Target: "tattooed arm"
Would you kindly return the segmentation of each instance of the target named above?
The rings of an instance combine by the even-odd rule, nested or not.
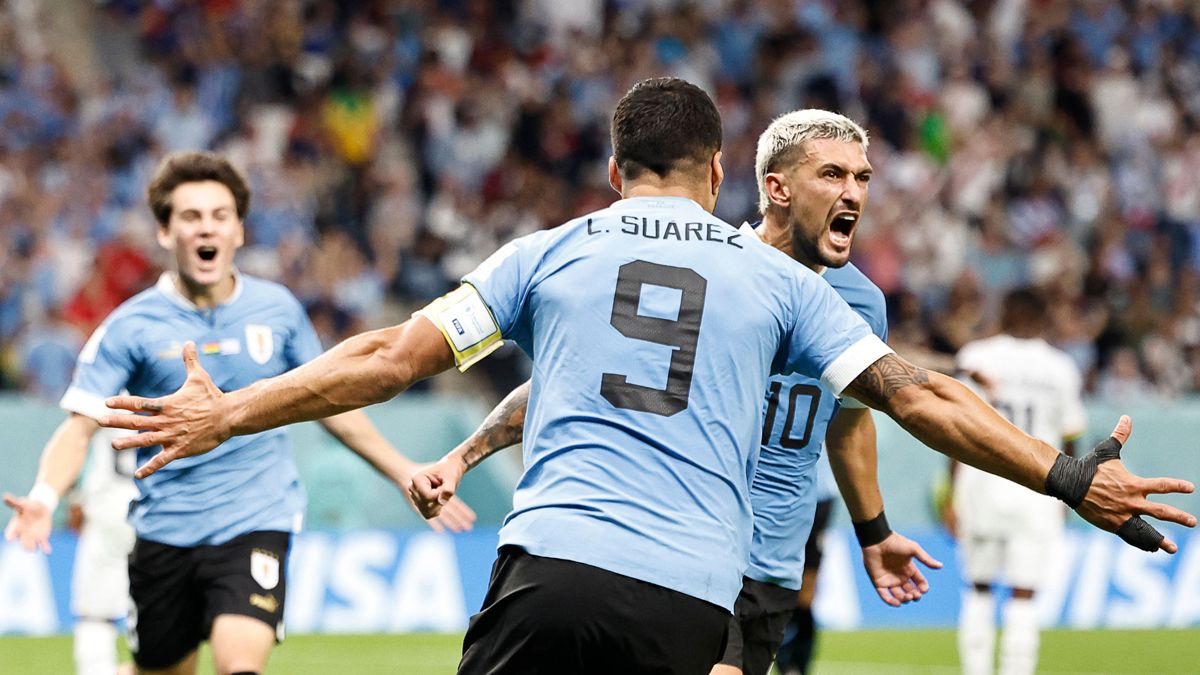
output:
[[[437,462],[414,474],[409,488],[410,494],[419,511],[428,519],[438,515],[443,507],[453,496],[464,474],[497,451],[521,442],[531,383],[527,381],[512,392],[489,414],[473,434]]]
[[[845,392],[868,405],[889,414],[903,427],[928,446],[957,460],[1009,479],[1040,492],[1045,492],[1045,479],[1058,454],[1054,448],[1025,434],[1009,423],[966,387],[952,378],[913,365],[897,355],[891,354],[880,359],[861,373]]]
[[[895,354],[888,354],[865,369],[844,393],[891,416],[905,429],[928,446],[952,458],[1019,483],[1038,492],[1046,493],[1051,469],[1060,458],[1057,450],[1017,429],[962,384],[952,378],[916,367]],[[1076,509],[1082,517],[1099,528],[1119,533],[1140,515],[1149,515],[1190,527],[1195,525],[1195,517],[1176,508],[1148,501],[1146,495],[1173,492],[1192,492],[1193,486],[1186,481],[1165,478],[1145,479],[1129,473],[1118,459],[1089,455],[1086,468],[1094,472]],[[1100,444],[1094,454],[1111,441],[1119,449],[1129,436],[1132,424],[1123,416],[1110,440]],[[1167,538],[1160,546],[1172,554],[1178,548]],[[1080,478],[1074,473],[1065,478]]]

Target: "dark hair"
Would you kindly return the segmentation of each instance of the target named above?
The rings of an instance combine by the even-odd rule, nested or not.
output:
[[[1003,300],[1001,318],[1002,328],[1005,332],[1021,334],[1027,336],[1033,336],[1041,334],[1044,330],[1048,315],[1048,308],[1047,303],[1043,296],[1034,289],[1026,287],[1015,289],[1006,294]]]
[[[167,155],[158,166],[147,190],[148,203],[155,218],[161,226],[167,226],[172,210],[171,196],[175,188],[184,183],[214,181],[225,185],[233,195],[239,220],[244,220],[249,207],[250,193],[245,177],[222,156],[208,152],[181,152]]]
[[[698,87],[679,78],[651,78],[635,84],[617,105],[612,122],[611,137],[616,163],[623,177],[633,179],[648,170],[662,177],[678,169],[691,169],[695,165],[705,165],[722,146],[722,132],[720,115],[710,97]]]

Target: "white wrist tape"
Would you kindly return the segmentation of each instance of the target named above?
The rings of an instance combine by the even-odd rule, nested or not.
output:
[[[29,491],[27,498],[42,504],[51,512],[55,511],[60,501],[60,497],[56,491],[49,485],[43,482],[39,482]]]

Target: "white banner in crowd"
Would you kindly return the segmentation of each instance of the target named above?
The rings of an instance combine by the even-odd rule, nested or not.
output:
[[[364,530],[344,532],[308,532],[294,539],[287,588],[287,620],[290,633],[363,633],[424,631],[459,632],[482,601],[495,553],[495,530],[445,536],[426,531]],[[1176,556],[1143,553],[1102,532],[1071,530],[1046,571],[1046,583],[1038,599],[1044,625],[1076,628],[1148,628],[1200,626],[1200,534],[1173,532],[1182,549]],[[895,610],[880,602],[862,572],[852,532],[840,528],[829,533],[817,600],[818,621],[830,629],[952,627],[956,622],[961,583],[953,544],[940,530],[908,533],[948,566],[942,571],[926,573],[933,590],[921,602]],[[53,556],[25,552],[11,542],[0,548],[0,634],[48,635],[70,631],[69,588],[76,537],[68,533],[53,536]]]

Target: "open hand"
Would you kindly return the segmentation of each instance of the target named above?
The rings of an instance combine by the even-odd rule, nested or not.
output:
[[[183,347],[183,359],[187,372],[187,379],[180,389],[165,397],[153,399],[134,396],[120,396],[109,398],[105,404],[110,408],[150,414],[128,415],[124,414],[108,415],[99,419],[100,426],[147,432],[116,438],[112,444],[113,449],[123,450],[161,445],[163,449],[135,472],[135,478],[143,479],[172,461],[205,453],[216,447],[230,436],[224,414],[220,412],[219,404],[223,395],[199,363],[194,342],[188,340]]]
[[[15,511],[4,531],[5,541],[18,540],[21,546],[28,551],[40,550],[46,554],[52,553],[49,541],[49,536],[52,529],[52,513],[42,502],[24,497],[16,497],[5,492],[4,503]]]
[[[942,563],[931,557],[919,544],[893,531],[886,539],[879,543],[862,549],[863,564],[881,600],[892,606],[898,607],[905,603],[918,600],[929,591],[929,584],[914,562],[914,558],[932,569],[941,569]]]
[[[1172,554],[1178,551],[1176,543],[1165,537],[1140,517],[1144,515],[1190,527],[1196,526],[1196,517],[1180,509],[1146,500],[1148,494],[1191,493],[1195,488],[1190,481],[1171,478],[1143,478],[1129,472],[1120,460],[1120,450],[1131,434],[1132,424],[1129,416],[1122,416],[1110,438],[1098,445],[1084,461],[1094,457],[1098,464],[1096,472],[1084,499],[1075,510],[1088,522],[1104,530],[1115,532],[1131,545],[1150,551],[1161,549]]]

